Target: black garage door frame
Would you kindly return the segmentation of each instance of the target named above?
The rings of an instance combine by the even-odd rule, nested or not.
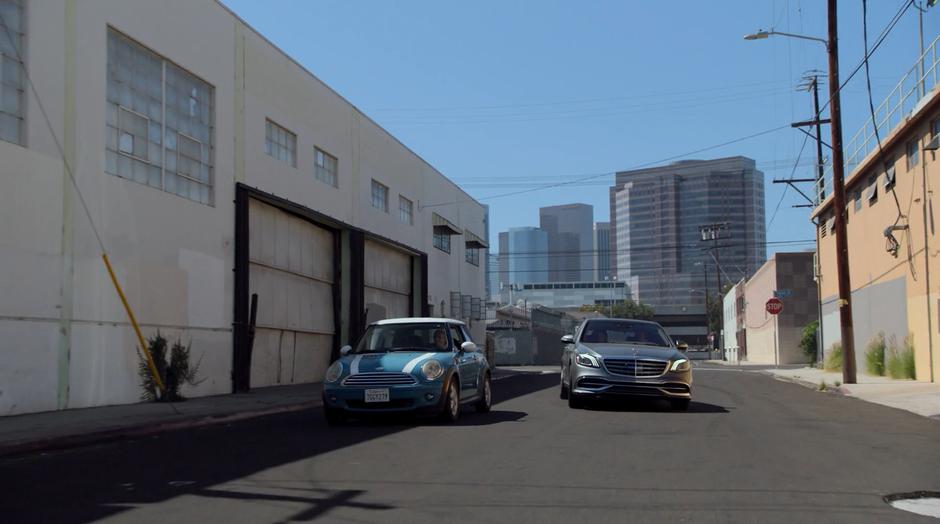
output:
[[[428,278],[428,259],[427,254],[390,239],[385,238],[344,223],[307,207],[241,183],[236,183],[235,199],[234,295],[232,392],[246,392],[250,390],[251,352],[249,336],[250,279],[249,262],[249,203],[252,198],[332,232],[334,240],[334,282],[333,286],[334,330],[332,353],[333,359],[339,354],[342,326],[342,233],[348,233],[350,256],[350,296],[347,305],[349,337],[354,339],[365,330],[364,277],[364,261],[365,239],[370,238],[387,243],[415,256],[421,271],[419,286],[421,310],[422,315],[427,316]],[[414,300],[412,300],[412,314],[414,314]]]

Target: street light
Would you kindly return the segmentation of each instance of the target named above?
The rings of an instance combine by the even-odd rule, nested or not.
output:
[[[767,39],[770,35],[775,35],[808,40],[816,41],[824,44],[828,50],[829,46],[828,41],[822,38],[796,34],[791,33],[774,31],[775,30],[767,31],[759,30],[755,33],[752,33],[744,36],[744,40],[756,40]]]
[[[854,332],[851,303],[851,290],[845,217],[844,161],[842,139],[838,46],[837,0],[827,0],[828,18],[828,40],[820,38],[774,31],[761,31],[744,36],[746,40],[766,39],[771,35],[777,35],[821,42],[826,46],[828,56],[830,104],[830,124],[832,137],[833,199],[836,248],[836,263],[839,300],[838,299],[843,356],[843,383],[852,384],[857,383],[854,341]]]
[[[604,278],[605,281],[613,281],[610,288],[609,312],[609,316],[612,318],[613,317],[612,310],[614,294],[614,288],[618,279],[618,275],[611,277],[607,274]]]

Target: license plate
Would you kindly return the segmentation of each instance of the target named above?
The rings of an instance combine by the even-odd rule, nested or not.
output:
[[[389,389],[365,389],[365,397],[364,399],[366,403],[385,402],[389,402],[390,399],[389,394]]]

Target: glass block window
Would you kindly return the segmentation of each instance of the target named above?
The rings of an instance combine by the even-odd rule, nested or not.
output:
[[[315,158],[315,177],[320,180],[334,187],[338,187],[337,172],[337,158],[318,148],[315,148],[314,154]]]
[[[371,193],[372,199],[372,207],[388,213],[388,187],[372,179]]]
[[[25,27],[23,23],[23,9],[21,0],[0,0],[0,14],[5,22],[5,26],[0,26],[0,140],[23,145],[23,123],[25,99],[24,92],[24,81],[21,61]]]
[[[108,37],[106,172],[163,190],[203,204],[212,205],[214,200],[213,144],[214,90],[212,86],[114,30],[109,30]]]
[[[447,253],[451,253],[451,239],[449,234],[444,233],[440,233],[435,231],[433,235],[433,246],[438,249]]]
[[[401,222],[409,225],[413,225],[413,202],[410,200],[400,195],[399,200],[399,204],[400,218]]]
[[[296,168],[296,135],[290,131],[268,119],[266,122],[266,137],[265,150],[268,155],[278,160],[283,161]]]

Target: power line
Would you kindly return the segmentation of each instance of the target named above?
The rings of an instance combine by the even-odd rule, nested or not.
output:
[[[883,30],[875,44],[870,51],[866,50],[864,57],[843,82],[837,88],[836,92],[841,92],[849,82],[865,65],[867,61],[881,45],[903,16],[913,4],[913,0],[905,0],[903,5],[888,24]],[[831,103],[831,96],[820,108],[816,115],[817,120],[823,112]]]
[[[528,257],[532,258],[540,256],[550,257],[557,256],[568,256],[572,257],[611,253],[612,254],[652,251],[673,250],[690,250],[697,251],[702,249],[701,243],[691,243],[687,244],[670,244],[654,246],[643,246],[613,250],[586,249],[582,250],[536,251],[511,251],[504,253],[490,253],[497,256],[520,257]],[[723,241],[719,248],[752,247],[795,246],[801,245],[815,244],[816,239],[795,239],[791,240],[756,242],[736,241]]]
[[[788,125],[782,125],[710,146],[657,160],[636,165],[626,170],[632,170],[659,164],[715,149],[779,131],[791,127]],[[553,183],[539,187],[489,196],[480,198],[474,201],[485,201],[554,188],[594,179],[604,176],[616,175],[616,171],[603,173],[585,176],[570,181]],[[458,200],[449,202],[421,205],[421,209],[453,205],[474,200]]]
[[[802,155],[807,143],[809,135],[805,134],[803,142],[801,148],[796,161],[794,165],[789,178],[792,179],[799,164]],[[774,221],[781,204],[783,201],[789,187],[788,183],[784,188],[784,190],[776,206],[768,225],[768,229],[772,225]]]
[[[744,87],[752,87],[777,84],[777,81],[765,81],[748,84],[736,84],[728,86],[718,86],[693,90],[651,93],[652,94],[589,99],[582,99],[536,103],[469,106],[433,107],[417,108],[381,108],[373,109],[372,112],[422,112],[476,110],[507,109],[512,109],[526,107],[545,107],[563,105],[571,105],[628,100],[687,94],[698,94],[715,91],[726,92]]]

